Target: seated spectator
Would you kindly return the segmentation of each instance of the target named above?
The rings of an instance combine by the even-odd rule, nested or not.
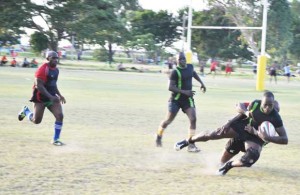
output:
[[[34,59],[36,58],[33,58],[30,64],[30,67],[34,68],[38,67],[38,62]]]
[[[126,68],[124,67],[122,62],[117,66],[117,70],[120,71],[126,71]]]
[[[2,66],[6,64],[8,60],[7,59],[5,54],[4,56],[2,56],[1,60],[1,64],[0,65]]]
[[[17,62],[15,58],[13,58],[12,62],[11,60],[11,65],[9,66],[16,67],[18,63]]]
[[[29,67],[30,63],[28,62],[27,58],[24,58],[24,60],[22,64],[22,67]]]

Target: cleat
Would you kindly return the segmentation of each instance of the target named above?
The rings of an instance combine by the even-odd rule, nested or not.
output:
[[[217,173],[215,174],[220,175],[225,175],[232,167],[232,161],[230,161],[226,163],[217,171]]]
[[[189,145],[189,142],[187,140],[183,140],[183,141],[178,142],[174,145],[174,149],[177,151],[178,151],[185,147]]]
[[[26,113],[25,115],[26,111],[29,111],[29,108],[26,106],[25,105],[19,113],[18,116],[18,120],[21,121],[26,117]]]
[[[162,147],[162,136],[157,135],[156,138],[156,147]]]
[[[190,143],[188,146],[187,150],[188,152],[197,153],[201,151],[194,143]]]
[[[51,143],[52,144],[56,146],[61,146],[66,145],[64,143],[59,140],[52,140]]]

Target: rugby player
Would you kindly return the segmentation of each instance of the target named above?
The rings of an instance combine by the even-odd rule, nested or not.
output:
[[[178,59],[178,65],[175,70],[172,71],[170,76],[169,83],[169,89],[172,93],[168,103],[168,110],[167,114],[166,119],[162,121],[157,131],[156,140],[156,146],[161,148],[162,144],[162,138],[164,131],[167,127],[174,119],[180,109],[188,116],[190,124],[188,134],[188,138],[192,137],[195,133],[196,129],[196,111],[193,97],[195,93],[192,89],[192,78],[196,79],[201,85],[200,90],[205,93],[206,87],[197,74],[194,70],[193,64],[187,64],[185,55],[181,52]],[[188,152],[198,152],[200,151],[193,142],[188,145]]]
[[[244,141],[245,149],[245,153],[240,159],[232,161],[228,161],[224,166],[219,169],[219,175],[225,175],[232,167],[250,167],[259,159],[262,147],[266,142],[270,142],[278,144],[288,144],[288,137],[281,118],[278,112],[274,108],[275,102],[274,93],[268,91],[263,94],[262,100],[255,100],[249,105],[249,109],[243,108],[238,109],[239,114],[227,123],[228,127],[221,127],[216,130],[209,133],[199,134],[194,136],[189,139],[183,140],[175,144],[175,149],[180,150],[185,147],[192,143],[198,142],[202,142],[210,140],[215,140],[225,138],[237,138],[240,140]],[[265,121],[270,121],[274,126],[278,135],[274,136],[270,136],[263,132],[257,131],[259,125]]]
[[[34,109],[32,113],[27,106],[24,106],[20,112],[19,111],[18,118],[20,122],[27,116],[29,120],[35,124],[39,124],[42,121],[45,108],[46,108],[53,114],[55,118],[54,129],[54,136],[51,143],[56,146],[61,146],[65,144],[60,141],[60,135],[63,124],[63,117],[62,104],[66,103],[65,98],[61,94],[57,87],[57,82],[59,74],[59,71],[57,67],[58,59],[58,54],[53,51],[48,51],[47,58],[48,62],[39,67],[35,73],[35,79],[33,89],[33,93],[32,97],[30,101],[34,103]]]
[[[240,152],[246,152],[245,149],[244,141],[238,138],[231,138],[226,144],[226,145],[220,160],[220,166],[222,166],[236,155]],[[237,109],[241,109],[248,108],[250,103],[248,102],[244,102],[246,103],[241,103],[237,104]],[[274,108],[278,113],[280,110],[280,109],[278,101],[275,100],[274,103]],[[224,127],[226,125],[225,123]],[[228,127],[230,126],[229,124]],[[251,133],[250,131],[249,133]]]

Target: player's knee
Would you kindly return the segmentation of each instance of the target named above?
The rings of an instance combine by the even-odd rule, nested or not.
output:
[[[249,167],[251,167],[259,158],[260,154],[257,149],[252,148],[248,148],[250,149],[247,149],[245,154],[241,157],[241,162],[242,162],[244,166]]]
[[[55,117],[57,121],[63,121],[64,116],[63,113],[60,113],[55,116]]]
[[[40,117],[34,117],[36,118],[32,118],[31,121],[35,124],[40,124],[42,122],[42,118]]]

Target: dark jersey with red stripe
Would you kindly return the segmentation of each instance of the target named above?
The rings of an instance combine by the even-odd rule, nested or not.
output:
[[[194,72],[194,68],[192,64],[187,64],[186,68],[184,68],[176,67],[176,69],[172,71],[171,75],[170,76],[170,80],[174,80],[178,89],[187,90],[192,90],[192,81]],[[171,99],[174,100],[184,99],[188,99],[189,97],[183,94],[173,92],[171,96]]]
[[[55,96],[57,92],[57,83],[59,72],[59,70],[55,67],[50,67],[48,63],[46,63],[39,67],[35,73],[35,77],[44,81],[44,86],[46,89],[51,95]],[[46,102],[50,100],[39,91],[38,90],[36,84],[34,84],[33,89],[33,96],[31,100],[31,101],[36,102]]]

